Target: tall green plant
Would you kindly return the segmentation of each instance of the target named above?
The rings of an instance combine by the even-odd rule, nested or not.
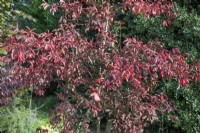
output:
[[[0,120],[1,118],[0,125],[0,131],[3,131],[9,133],[34,133],[36,132],[36,128],[39,127],[39,122],[37,116],[37,109],[32,109],[30,101],[31,98],[29,93],[28,92],[24,93],[25,92],[19,92],[17,97],[13,97],[12,101],[8,106],[4,106],[0,108]]]

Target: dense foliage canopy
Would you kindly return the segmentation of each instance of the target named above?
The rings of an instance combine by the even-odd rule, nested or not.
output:
[[[100,130],[100,120],[106,117],[106,123],[111,125],[110,129],[105,129],[115,132],[143,132],[144,128],[158,119],[158,111],[161,111],[162,115],[176,110],[173,106],[174,101],[165,94],[164,91],[158,91],[162,83],[169,80],[177,85],[174,89],[178,90],[183,87],[188,87],[191,81],[195,84],[200,84],[200,63],[196,60],[186,60],[190,57],[190,53],[181,53],[178,47],[173,47],[169,49],[164,48],[164,44],[158,40],[160,39],[164,42],[170,42],[162,35],[163,30],[173,25],[173,23],[178,15],[175,9],[175,3],[166,0],[148,1],[133,1],[129,0],[117,1],[95,1],[91,0],[71,1],[61,0],[55,3],[49,3],[43,2],[42,6],[54,15],[57,11],[61,12],[58,27],[52,31],[37,33],[34,30],[28,29],[18,31],[10,37],[5,40],[4,45],[8,53],[7,55],[3,57],[4,69],[0,71],[2,75],[1,80],[2,85],[0,91],[0,104],[4,105],[8,104],[10,100],[16,93],[16,88],[22,88],[31,87],[36,94],[43,96],[52,82],[57,82],[56,88],[63,88],[56,94],[60,102],[51,113],[53,117],[51,124],[55,127],[59,127],[65,132],[77,132],[78,129],[81,132],[88,132],[92,130],[91,125],[92,119],[98,123],[97,132]],[[156,30],[159,34],[155,36],[144,31],[143,34],[132,34],[131,30],[134,25],[128,26],[122,29],[123,24],[126,23],[127,14],[130,16],[130,11],[132,16],[137,17],[143,17],[143,20],[148,21],[159,19],[159,16],[163,16],[164,20],[155,22],[160,25],[154,29],[149,27],[150,31]],[[178,119],[175,115],[172,118],[173,122]],[[135,28],[134,32],[138,32]],[[146,38],[150,38],[149,42]]]

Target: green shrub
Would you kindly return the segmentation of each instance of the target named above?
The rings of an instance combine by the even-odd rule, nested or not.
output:
[[[1,118],[0,125],[0,131],[5,131],[9,133],[35,133],[36,129],[38,126],[37,111],[36,109],[31,109],[30,105],[29,107],[25,106],[28,104],[28,100],[24,102],[25,101],[18,97],[17,98],[15,97],[12,101],[12,103],[8,106],[7,106],[0,108],[0,120]]]

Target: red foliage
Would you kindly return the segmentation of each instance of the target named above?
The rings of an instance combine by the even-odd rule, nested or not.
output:
[[[118,10],[122,10],[131,9],[134,14],[142,13],[144,16],[151,17],[165,13],[172,19],[176,15],[172,12],[173,2],[165,0],[146,1],[140,0],[136,1],[128,0],[124,0],[119,4],[108,2],[97,3],[96,1],[89,1],[85,0],[77,1],[68,1],[60,0],[60,2],[49,5],[45,2],[42,4],[45,9],[49,7],[53,14],[60,8],[65,12],[64,16],[60,20],[60,27],[52,32],[37,34],[31,30],[22,31],[8,39],[6,46],[8,54],[4,61],[11,66],[11,72],[10,79],[23,84],[23,86],[33,86],[37,88],[35,92],[40,95],[44,94],[44,89],[48,86],[51,81],[65,81],[66,83],[64,92],[56,95],[61,102],[51,114],[56,116],[51,120],[55,125],[64,120],[63,131],[75,131],[74,124],[81,121],[83,127],[89,123],[89,119],[92,115],[97,116],[101,113],[107,114],[110,119],[114,119],[113,127],[113,131],[124,132],[143,132],[143,127],[157,119],[156,110],[163,107],[170,108],[171,100],[167,98],[164,94],[153,94],[151,89],[156,88],[158,82],[162,79],[173,79],[179,81],[181,86],[187,86],[190,81],[198,80],[200,83],[200,77],[198,73],[199,69],[194,65],[187,65],[185,58],[176,47],[172,52],[162,48],[157,39],[153,42],[144,43],[135,38],[127,38],[124,42],[125,47],[113,48],[113,45],[118,43],[116,35],[111,32],[109,28],[114,20],[114,16]],[[86,32],[92,29],[98,30],[95,41],[85,37],[79,32],[77,20],[84,13],[88,19],[86,22]],[[77,88],[82,89],[80,85],[87,89],[85,93],[81,95]],[[83,108],[87,110],[85,113],[76,113]],[[83,2],[88,6],[83,9]],[[166,26],[168,24],[162,23]]]

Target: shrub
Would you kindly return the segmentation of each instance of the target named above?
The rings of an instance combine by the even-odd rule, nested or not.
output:
[[[33,86],[36,94],[41,95],[45,95],[45,90],[51,81],[65,81],[66,84],[60,83],[64,90],[56,95],[61,102],[50,114],[54,116],[51,122],[55,126],[60,127],[64,132],[89,131],[92,120],[96,121],[97,125],[97,133],[100,133],[100,122],[103,116],[110,123],[112,132],[143,132],[144,127],[158,119],[156,111],[162,109],[164,113],[172,109],[172,101],[166,95],[160,92],[151,91],[157,88],[158,84],[163,80],[171,79],[178,82],[180,86],[185,87],[192,81],[200,82],[199,70],[200,64],[196,61],[191,64],[187,64],[185,57],[189,56],[187,53],[182,55],[177,47],[169,51],[163,48],[161,44],[157,39],[144,43],[136,37],[129,38],[125,38],[122,44],[118,45],[118,40],[117,35],[111,32],[111,26],[115,20],[114,16],[119,9],[123,11],[130,9],[135,16],[139,13],[146,17],[151,18],[161,14],[166,14],[168,21],[163,23],[163,27],[167,26],[176,15],[172,12],[173,4],[171,1],[156,1],[152,2],[146,1],[142,1],[132,2],[125,0],[117,4],[116,1],[109,2],[99,1],[66,1],[60,0],[60,2],[50,5],[44,1],[43,6],[46,10],[50,6],[50,11],[54,14],[58,9],[63,10],[64,14],[60,20],[60,26],[52,32],[38,34],[31,30],[22,31],[8,39],[6,45],[8,53],[4,60],[6,65],[10,66],[10,74],[9,78],[16,81],[24,86]],[[80,25],[85,28],[85,32],[90,31],[97,31],[94,38],[88,38],[80,33]],[[87,19],[83,22],[79,23],[78,18],[81,18],[84,14]],[[1,95],[2,100],[5,95]]]
[[[36,129],[39,125],[37,117],[37,111],[36,109],[32,109],[30,104],[29,102],[31,98],[29,97],[28,97],[27,93],[22,92],[18,97],[16,97],[12,98],[12,102],[7,106],[1,107],[0,112],[0,120],[1,118],[0,127],[0,131],[2,131],[10,133],[12,132],[13,133],[35,133]]]

